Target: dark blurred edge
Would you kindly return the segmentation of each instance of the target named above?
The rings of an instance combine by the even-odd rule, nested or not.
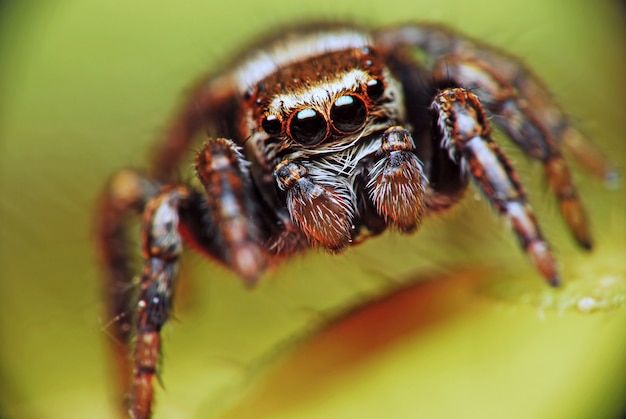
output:
[[[4,61],[6,58],[6,30],[2,29],[7,27],[7,22],[11,15],[11,13],[14,9],[17,2],[16,0],[11,1],[7,0],[0,0],[0,69],[5,69]],[[12,391],[12,386],[9,385],[9,381],[4,370],[3,365],[2,347],[0,343],[0,419],[10,419],[6,413],[7,408],[6,407],[7,399]],[[4,92],[2,79],[0,79],[0,92]],[[3,274],[0,279],[7,278]]]
[[[0,90],[2,97],[0,97],[0,122],[2,117],[2,101],[6,101],[6,92],[10,90],[11,84],[9,84],[11,68],[12,53],[11,48],[12,41],[11,32],[14,26],[15,21],[20,19],[19,12],[25,9],[24,5],[28,3],[28,0],[0,0]],[[2,141],[0,137],[0,146]]]
[[[626,26],[626,0],[616,0],[617,4],[616,8],[616,12],[620,13],[623,25]],[[617,414],[615,418],[618,419],[626,419],[626,394],[623,401],[622,400],[623,405]],[[626,53],[626,51],[623,52]]]
[[[9,5],[16,3],[16,0],[11,1],[7,0],[0,0],[0,23],[2,22],[2,18],[4,17],[7,12]]]
[[[7,58],[7,53],[10,45],[8,33],[9,33],[12,27],[11,22],[16,18],[18,11],[24,9],[24,5],[30,2],[27,0],[0,0],[0,68],[5,69],[5,65],[2,64]]]
[[[28,52],[26,47],[30,39],[29,32],[33,32],[41,23],[41,19],[54,6],[51,1],[29,0],[0,0],[0,120],[1,128],[3,114],[2,107],[9,106],[12,98],[14,84],[11,83],[12,77],[20,71],[21,59]],[[0,137],[0,147],[3,141]]]
[[[1,118],[3,114],[2,109],[7,103],[3,104],[2,102],[10,101],[10,92],[12,85],[10,82],[11,76],[11,72],[15,70],[12,66],[14,57],[12,55],[16,52],[11,50],[13,40],[11,34],[16,25],[26,21],[23,14],[31,10],[31,6],[32,2],[28,0],[0,0],[0,91],[1,93],[0,98],[0,129],[2,124]],[[7,412],[9,403],[20,399],[20,391],[8,376],[4,367],[3,345],[0,341],[0,419],[12,419]],[[7,276],[0,271],[0,281],[6,280]],[[1,160],[4,153],[0,152],[0,169],[2,168],[2,164]],[[2,138],[0,138],[0,151],[2,146]],[[0,261],[0,269],[3,264]]]
[[[7,52],[6,30],[4,29],[8,26],[7,22],[10,18],[19,0],[0,0],[0,69],[4,70],[6,67],[4,63]],[[4,370],[3,365],[2,346],[0,343],[0,419],[9,419],[9,417],[6,413],[7,409],[6,406],[8,398],[12,397],[13,389]],[[4,92],[2,80],[0,77],[0,92]],[[7,277],[0,274],[0,281]],[[0,105],[0,113],[2,108]],[[2,144],[0,138],[0,145]]]

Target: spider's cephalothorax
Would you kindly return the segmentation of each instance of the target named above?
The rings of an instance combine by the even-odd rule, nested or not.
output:
[[[421,163],[414,152],[415,144],[409,132],[395,125],[405,122],[401,88],[367,40],[350,32],[324,34],[331,40],[320,38],[310,40],[327,47],[315,55],[303,57],[285,67],[276,69],[269,75],[255,82],[247,95],[241,125],[240,138],[246,138],[245,149],[259,165],[269,182],[263,182],[263,175],[255,179],[269,203],[278,195],[277,207],[286,207],[291,220],[306,237],[308,243],[319,244],[333,251],[341,250],[349,244],[362,227],[382,228],[385,218],[407,230],[415,229],[423,209],[421,201],[425,182]],[[331,51],[324,42],[337,43]],[[364,201],[358,196],[368,196],[372,198]]]
[[[498,212],[509,219],[522,247],[551,285],[560,283],[556,265],[513,168],[491,136],[489,117],[529,156],[541,162],[569,229],[582,247],[590,249],[592,242],[587,219],[560,149],[561,143],[579,152],[582,163],[602,176],[610,176],[611,168],[569,121],[540,82],[515,59],[436,25],[418,24],[373,31],[344,26],[290,30],[265,42],[220,73],[204,79],[195,86],[163,141],[157,144],[153,166],[147,174],[127,168],[113,177],[106,191],[98,224],[103,261],[106,271],[110,316],[115,319],[116,354],[128,410],[133,418],[149,418],[152,403],[153,381],[160,358],[160,330],[169,317],[179,258],[185,242],[227,266],[249,282],[255,281],[266,268],[313,245],[336,252],[390,227],[406,233],[417,230],[424,216],[446,209],[458,201],[471,178]],[[145,261],[138,294],[132,291],[131,253],[126,240],[127,218],[138,211],[143,214],[142,242]],[[208,127],[211,135],[195,155],[197,184],[178,181],[177,169],[193,145],[197,133]],[[132,347],[132,364],[126,360]]]

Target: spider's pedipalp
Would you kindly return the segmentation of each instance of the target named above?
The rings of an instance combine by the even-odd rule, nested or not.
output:
[[[401,127],[389,127],[382,136],[381,159],[370,169],[368,187],[370,198],[375,205],[379,215],[394,222],[402,232],[413,232],[419,227],[424,211],[424,193],[427,180],[423,172],[422,164],[413,152],[415,147],[414,142],[409,131]]]
[[[294,223],[300,227],[309,240],[313,243],[318,243],[335,252],[342,251],[351,241],[352,220],[354,211],[350,197],[340,188],[344,185],[340,183],[328,184],[322,184],[310,176],[306,168],[297,162],[285,161],[279,164],[275,171],[275,176],[278,187],[287,192],[287,207]]]

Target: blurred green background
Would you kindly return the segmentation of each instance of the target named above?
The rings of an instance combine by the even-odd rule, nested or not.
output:
[[[518,248],[508,229],[472,191],[452,214],[427,220],[420,233],[409,238],[389,233],[336,257],[312,252],[265,276],[259,287],[250,293],[232,273],[192,255],[186,258],[175,318],[165,329],[163,380],[166,390],[157,392],[156,418],[254,417],[283,418],[415,418],[615,418],[626,403],[626,201],[624,189],[610,190],[575,167],[575,176],[593,221],[597,248],[590,256],[579,251],[566,234],[537,164],[529,164],[506,140],[501,141],[519,168],[543,228],[556,250],[567,285],[562,291],[548,290]],[[449,0],[311,2],[251,1],[214,2],[195,0],[176,2],[97,0],[41,0],[4,3],[0,24],[0,418],[113,418],[110,366],[105,355],[109,342],[93,245],[92,222],[97,194],[108,176],[120,167],[143,164],[152,140],[160,134],[186,87],[200,74],[217,67],[262,32],[305,19],[346,19],[377,25],[416,19],[443,22],[522,57],[546,82],[577,123],[607,152],[618,167],[626,167],[626,59],[624,15],[616,2],[576,0],[475,1]],[[388,299],[366,304],[400,286]]]

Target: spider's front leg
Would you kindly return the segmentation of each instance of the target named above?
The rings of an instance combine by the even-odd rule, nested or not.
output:
[[[140,172],[130,169],[123,169],[114,175],[109,181],[100,201],[96,227],[98,239],[100,261],[103,267],[105,299],[107,311],[106,315],[110,322],[108,327],[112,340],[111,349],[115,364],[115,371],[120,397],[120,407],[126,417],[126,405],[132,368],[129,359],[133,329],[132,308],[135,296],[134,285],[133,253],[130,245],[131,241],[127,231],[132,217],[142,212],[147,202],[158,192],[160,185]]]
[[[589,171],[612,182],[617,176],[615,169],[597,148],[582,133],[572,126],[567,116],[540,80],[517,59],[486,45],[469,39],[439,25],[423,23],[381,30],[377,35],[377,41],[389,51],[403,45],[409,49],[418,48],[423,54],[423,61],[438,83],[445,85],[463,86],[479,96],[483,105],[493,117],[493,121],[530,157],[542,162],[550,186],[557,198],[562,215],[578,243],[584,248],[590,249],[593,242],[587,215],[578,194],[569,169],[561,151],[561,146],[565,145]]]
[[[185,230],[187,236],[197,247],[222,261],[250,284],[254,283],[266,265],[266,255],[261,244],[267,240],[267,233],[261,225],[261,218],[253,201],[251,178],[248,169],[249,165],[233,141],[221,138],[206,141],[201,150],[196,156],[196,172],[205,190],[206,204],[210,219],[207,223],[205,214],[195,213],[193,217],[194,225]]]
[[[246,162],[232,141],[219,139],[206,141],[196,158],[196,172],[204,188],[204,193],[182,184],[160,185],[138,172],[126,169],[114,176],[103,198],[98,226],[103,266],[106,272],[109,310],[112,322],[121,397],[128,402],[126,408],[133,418],[149,418],[153,399],[153,382],[160,364],[161,350],[160,331],[169,318],[176,282],[179,259],[184,241],[188,242],[209,257],[222,263],[251,283],[262,273],[266,264],[266,255],[261,244],[268,240],[260,217],[255,216],[255,208],[251,201],[251,181]],[[134,275],[131,266],[132,253],[128,246],[128,222],[131,215],[142,211],[142,249],[145,262],[140,278],[138,294],[134,299],[133,281]],[[131,342],[133,332],[135,336],[134,348]],[[130,363],[127,356],[132,350]]]
[[[179,223],[179,212],[182,206],[186,205],[191,193],[190,189],[184,186],[167,186],[149,201],[144,212],[143,251],[145,262],[141,276],[140,289],[136,305],[135,322],[135,340],[129,413],[133,419],[150,418],[153,395],[153,380],[159,365],[161,350],[161,329],[169,318],[177,274],[179,257],[182,251],[182,238],[178,231]]]
[[[560,281],[555,262],[548,245],[542,234],[513,167],[497,144],[491,139],[490,128],[486,114],[477,96],[464,88],[449,88],[441,91],[436,95],[432,103],[432,107],[436,120],[435,132],[440,138],[441,147],[448,150],[451,158],[468,171],[484,194],[499,212],[508,217],[521,245],[550,284],[556,286]]]
[[[548,182],[559,203],[561,213],[569,228],[580,245],[587,249],[592,248],[592,236],[587,215],[578,193],[568,166],[560,149],[561,138],[567,140],[576,135],[578,139],[576,152],[585,147],[588,151],[582,154],[584,163],[597,170],[600,165],[600,155],[588,152],[595,149],[568,122],[566,117],[539,83],[520,67],[515,69],[516,73],[508,75],[511,81],[496,72],[496,68],[489,67],[499,65],[502,58],[482,50],[481,58],[489,61],[482,62],[479,58],[474,58],[452,55],[441,58],[436,65],[434,73],[436,79],[450,81],[470,89],[481,98],[482,103],[494,116],[494,121],[528,156],[541,162],[544,168]],[[606,164],[603,170],[610,171]],[[603,176],[611,177],[610,173]]]

